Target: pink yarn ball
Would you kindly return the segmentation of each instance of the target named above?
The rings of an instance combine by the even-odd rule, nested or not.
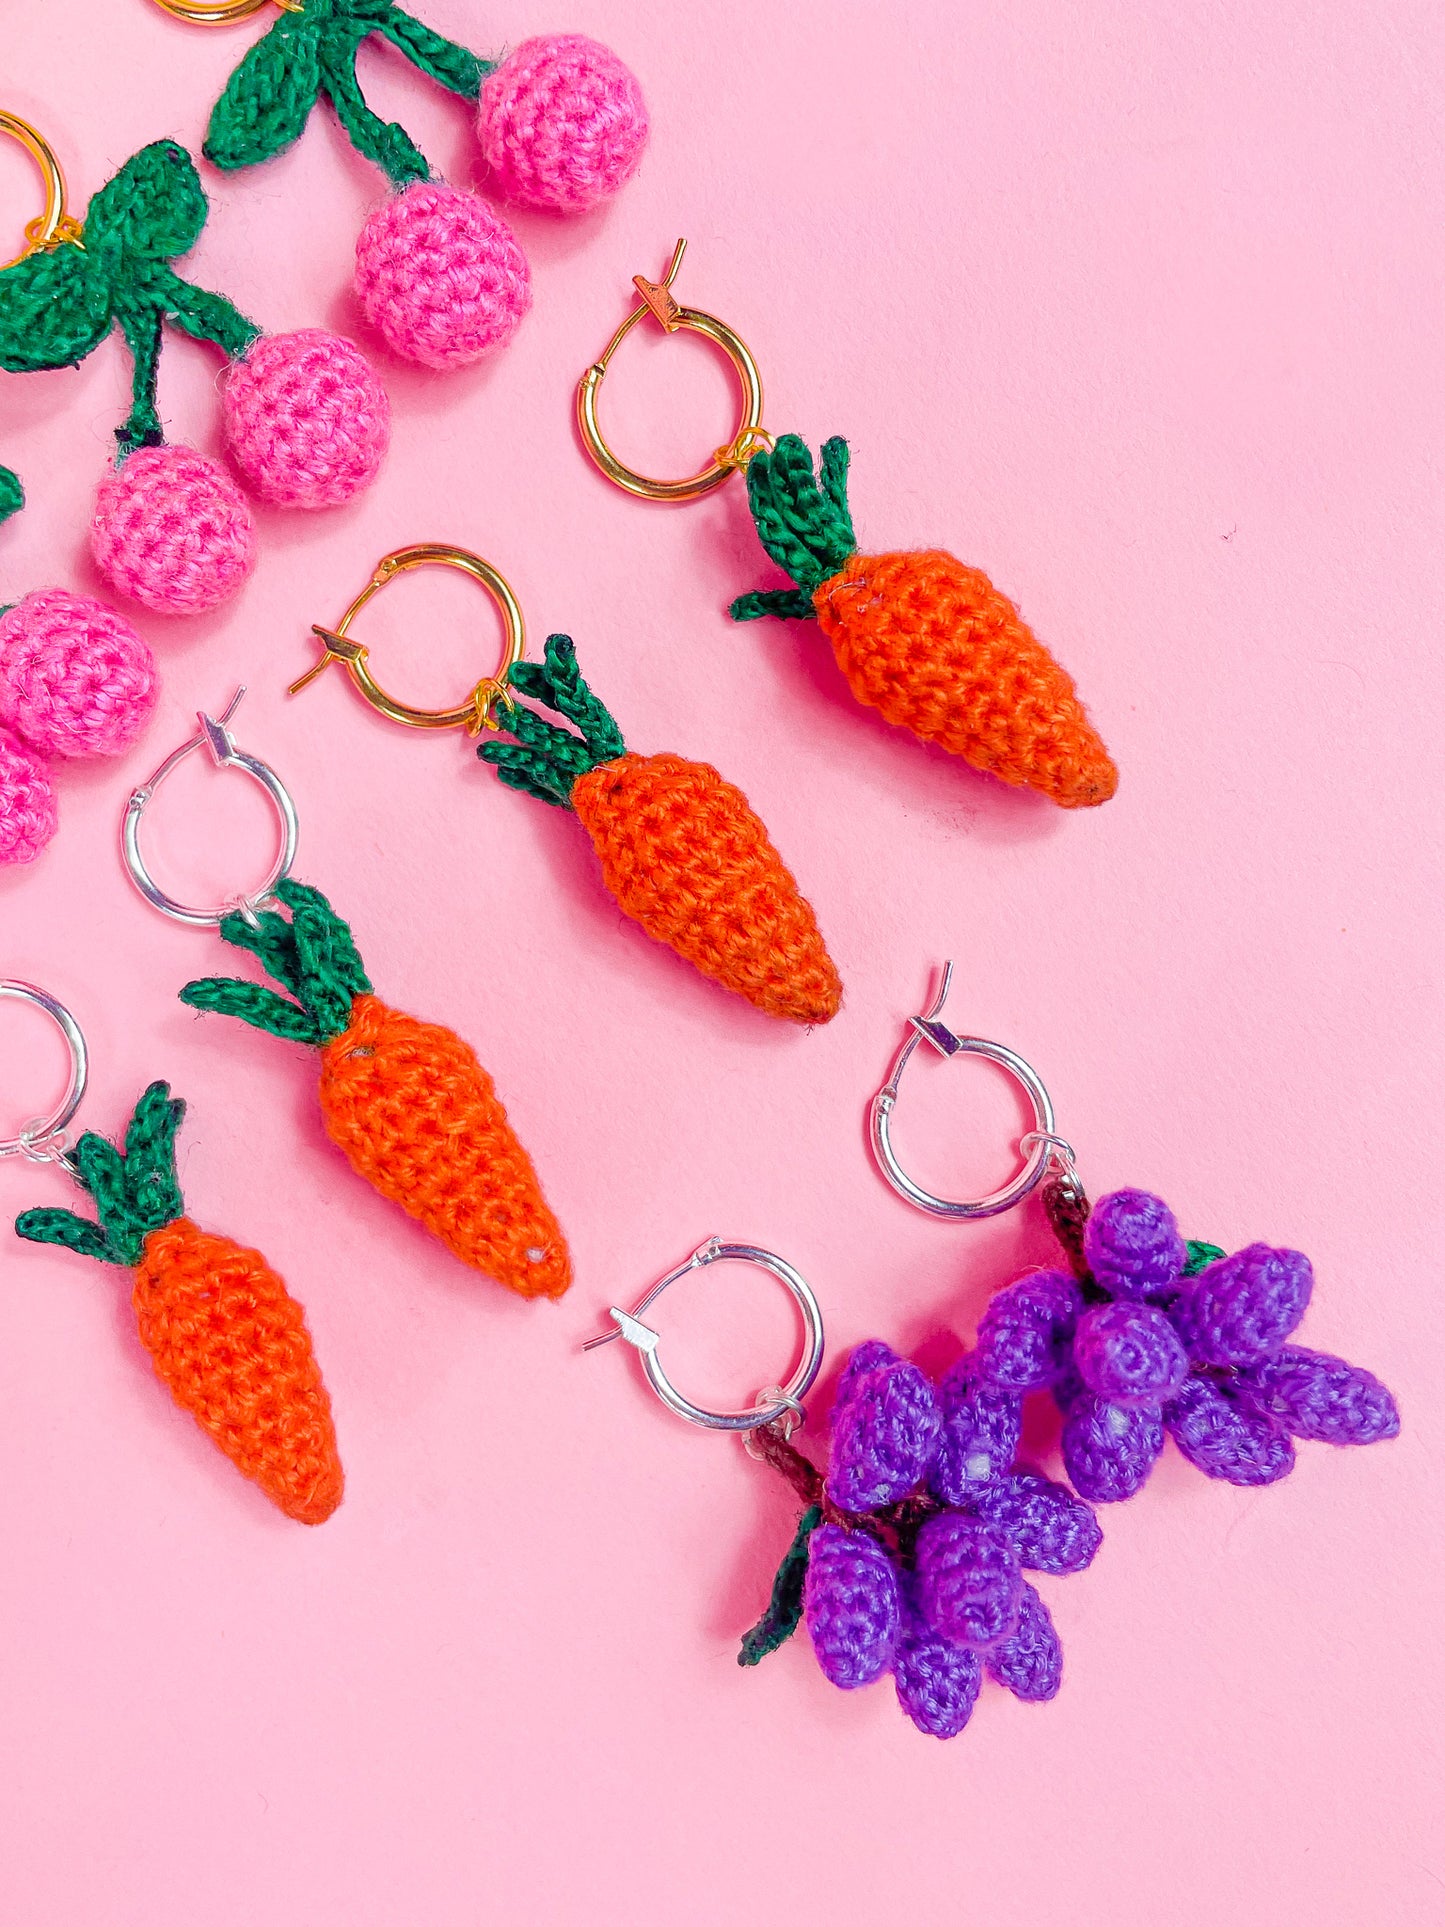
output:
[[[369,218],[357,240],[356,289],[368,319],[398,355],[437,369],[468,363],[508,342],[532,303],[527,261],[508,225],[481,199],[440,182],[415,182],[383,204]]]
[[[522,42],[483,83],[479,105],[478,132],[486,162],[508,199],[565,214],[583,211],[614,193],[636,170],[649,133],[648,114],[639,85],[629,69],[607,47],[582,35],[540,36]]]
[[[57,826],[56,804],[48,770],[39,757],[8,731],[0,727],[0,864],[31,862],[54,836]]]
[[[221,604],[241,586],[255,562],[255,532],[248,506],[234,482],[216,462],[187,447],[164,445],[138,449],[123,459],[101,484],[92,521],[92,551],[98,567],[120,591],[162,614],[197,614]]]
[[[154,710],[159,686],[152,653],[127,620],[103,602],[60,589],[34,591],[0,617],[0,721],[35,750],[61,758],[120,754],[135,741]]]
[[[390,441],[390,403],[372,366],[353,343],[322,329],[305,329],[285,334],[259,337],[227,376],[223,398],[226,432],[236,462],[264,499],[283,506],[314,509],[346,502],[375,480]]]

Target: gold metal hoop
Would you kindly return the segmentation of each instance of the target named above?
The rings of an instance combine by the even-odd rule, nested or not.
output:
[[[16,257],[0,265],[4,267],[14,266],[31,255],[67,240],[79,241],[81,228],[66,212],[66,183],[58,158],[38,130],[19,116],[0,110],[0,132],[16,140],[33,158],[41,174],[45,191],[45,211],[25,227],[26,245]]]
[[[611,482],[636,496],[659,501],[688,501],[721,485],[734,471],[743,469],[758,450],[771,447],[773,441],[762,428],[763,388],[758,366],[749,348],[731,328],[708,313],[680,307],[670,292],[688,243],[679,239],[663,280],[659,285],[638,274],[633,281],[643,301],[620,326],[597,361],[582,376],[577,393],[577,418],[584,445],[596,465]],[[657,480],[640,474],[623,463],[608,446],[598,422],[597,395],[612,357],[631,329],[650,314],[666,332],[691,331],[702,335],[724,350],[738,377],[744,409],[733,441],[715,451],[711,461],[691,477],[674,481]]]
[[[523,657],[525,646],[524,621],[519,603],[506,580],[483,558],[450,544],[422,543],[397,550],[381,560],[366,586],[350,605],[334,630],[313,624],[313,631],[326,645],[320,661],[289,687],[292,696],[306,687],[334,661],[342,663],[363,699],[376,711],[401,725],[422,729],[465,728],[471,736],[499,726],[492,712],[499,702],[510,708],[514,701],[506,682],[509,669]],[[386,693],[369,672],[366,647],[348,638],[352,621],[379,591],[399,575],[424,566],[453,567],[469,575],[487,590],[501,611],[505,633],[502,657],[495,675],[481,679],[461,706],[448,710],[426,711],[403,704]]]
[[[228,24],[250,17],[269,4],[274,4],[285,11],[299,13],[305,10],[298,0],[154,0],[161,9],[176,18],[192,24]]]

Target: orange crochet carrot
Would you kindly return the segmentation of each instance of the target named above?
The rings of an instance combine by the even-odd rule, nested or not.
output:
[[[730,607],[735,620],[768,616],[817,618],[856,697],[888,719],[1013,785],[1031,787],[1066,808],[1107,802],[1117,787],[1117,771],[1064,670],[982,572],[939,550],[869,556],[858,553],[847,500],[848,443],[836,437],[823,444],[819,484],[810,452],[797,435],[784,435],[772,452],[755,455],[746,469],[750,504],[762,545],[797,584],[797,591],[763,591],[740,596]]]
[[[142,1341],[177,1404],[191,1414],[244,1476],[252,1480],[288,1516],[304,1524],[321,1524],[340,1504],[344,1486],[330,1406],[300,1306],[258,1252],[198,1228],[186,1216],[175,1169],[174,1141],[185,1107],[161,1081],[146,1089],[129,1124],[123,1154],[103,1138],[87,1132],[76,1146],[74,1166],[79,1181],[96,1202],[97,1222],[60,1209],[30,1209],[17,1220],[16,1232],[32,1241],[59,1245],[134,1271],[132,1300]]]
[[[506,721],[517,742],[483,744],[477,754],[495,766],[504,783],[576,812],[598,852],[606,885],[626,913],[708,976],[768,1013],[806,1024],[827,1022],[841,1007],[841,985],[811,909],[743,794],[710,766],[670,754],[629,754],[614,720],[581,677],[571,638],[553,634],[546,643],[545,665],[515,664],[509,675],[514,688],[539,700],[577,726],[580,738],[515,704]]]
[[[486,1071],[470,1047],[452,1031],[396,1011],[375,996],[349,930],[319,891],[288,879],[276,885],[276,897],[292,912],[290,921],[275,911],[262,912],[253,922],[236,913],[220,924],[224,940],[255,953],[292,997],[244,980],[213,978],[190,982],[179,995],[196,1009],[232,1014],[264,1031],[320,1049],[320,1101],[324,1127],[361,1177],[419,1221],[464,1262],[524,1296],[560,1297],[572,1281],[566,1241]]]

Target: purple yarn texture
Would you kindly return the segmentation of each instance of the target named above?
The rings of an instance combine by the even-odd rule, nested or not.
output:
[[[938,1387],[941,1427],[934,1460],[927,1476],[932,1493],[950,1505],[964,1505],[1012,1467],[1018,1450],[1022,1426],[1022,1396],[980,1381],[975,1354],[966,1354],[945,1374]]]
[[[375,479],[389,445],[391,415],[385,388],[359,349],[347,340],[322,329],[313,328],[256,338],[244,357],[233,364],[226,379],[223,398],[226,433],[236,463],[264,499],[279,506],[312,509],[338,505],[351,499]]]
[[[418,181],[384,202],[368,219],[357,239],[355,287],[366,317],[398,356],[440,370],[469,363],[506,345],[530,308],[532,296],[528,263],[508,224],[482,198],[435,181]]]
[[[897,1575],[885,1549],[867,1533],[824,1523],[812,1533],[805,1587],[805,1618],[820,1668],[833,1685],[848,1690],[874,1682],[891,1663],[898,1634],[900,1606]]]
[[[978,1330],[976,1361],[980,1377],[990,1385],[1020,1393],[1041,1389],[1053,1383],[1067,1366],[1069,1347],[1082,1303],[1076,1281],[1062,1270],[1047,1270],[1027,1275],[996,1294],[985,1311]]]
[[[832,1447],[827,1487],[831,1499],[846,1511],[861,1512],[894,1503],[917,1486],[933,1459],[942,1422],[932,1386],[916,1366],[889,1353],[846,1376],[832,1415]]]
[[[45,756],[84,758],[119,754],[131,746],[149,721],[159,691],[155,665],[149,649],[125,617],[97,599],[60,589],[34,590],[0,617],[0,723]]]
[[[1091,1307],[1081,1319],[1074,1340],[1074,1366],[1085,1387],[1101,1399],[1127,1407],[1157,1404],[1176,1392],[1189,1371],[1189,1358],[1167,1315],[1153,1306],[1124,1300]]]
[[[538,37],[523,41],[489,76],[481,89],[477,128],[484,159],[500,193],[518,203],[563,214],[582,212],[616,192],[638,167],[649,131],[647,110],[637,80],[615,54],[595,40],[576,34]]]

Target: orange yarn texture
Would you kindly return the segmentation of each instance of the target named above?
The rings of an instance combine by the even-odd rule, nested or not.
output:
[[[600,857],[605,883],[621,905],[653,938],[672,947],[700,971],[768,1013],[806,1024],[826,1022],[841,1008],[841,983],[810,907],[742,792],[710,766],[669,753],[647,755],[627,753],[579,776],[570,792],[572,804]]]
[[[1072,679],[1031,631],[1012,602],[994,587],[986,575],[942,550],[855,557],[812,593],[817,618],[857,699],[878,709],[889,722],[912,730],[1010,784],[1033,788],[1065,807],[1086,807],[1107,801],[1117,788],[1117,770],[1078,697]]]
[[[320,1099],[325,1128],[359,1174],[438,1237],[459,1259],[526,1297],[560,1297],[573,1278],[565,1239],[489,1076],[468,1044],[450,1030],[394,1010],[372,994],[361,994],[352,1002],[350,1027],[323,1046]]]
[[[330,1406],[301,1308],[263,1257],[182,1217],[148,1235],[135,1277],[132,1300],[142,1341],[174,1400],[197,1420],[236,1467],[291,1518],[308,1525],[324,1522],[342,1501],[344,1483]]]

